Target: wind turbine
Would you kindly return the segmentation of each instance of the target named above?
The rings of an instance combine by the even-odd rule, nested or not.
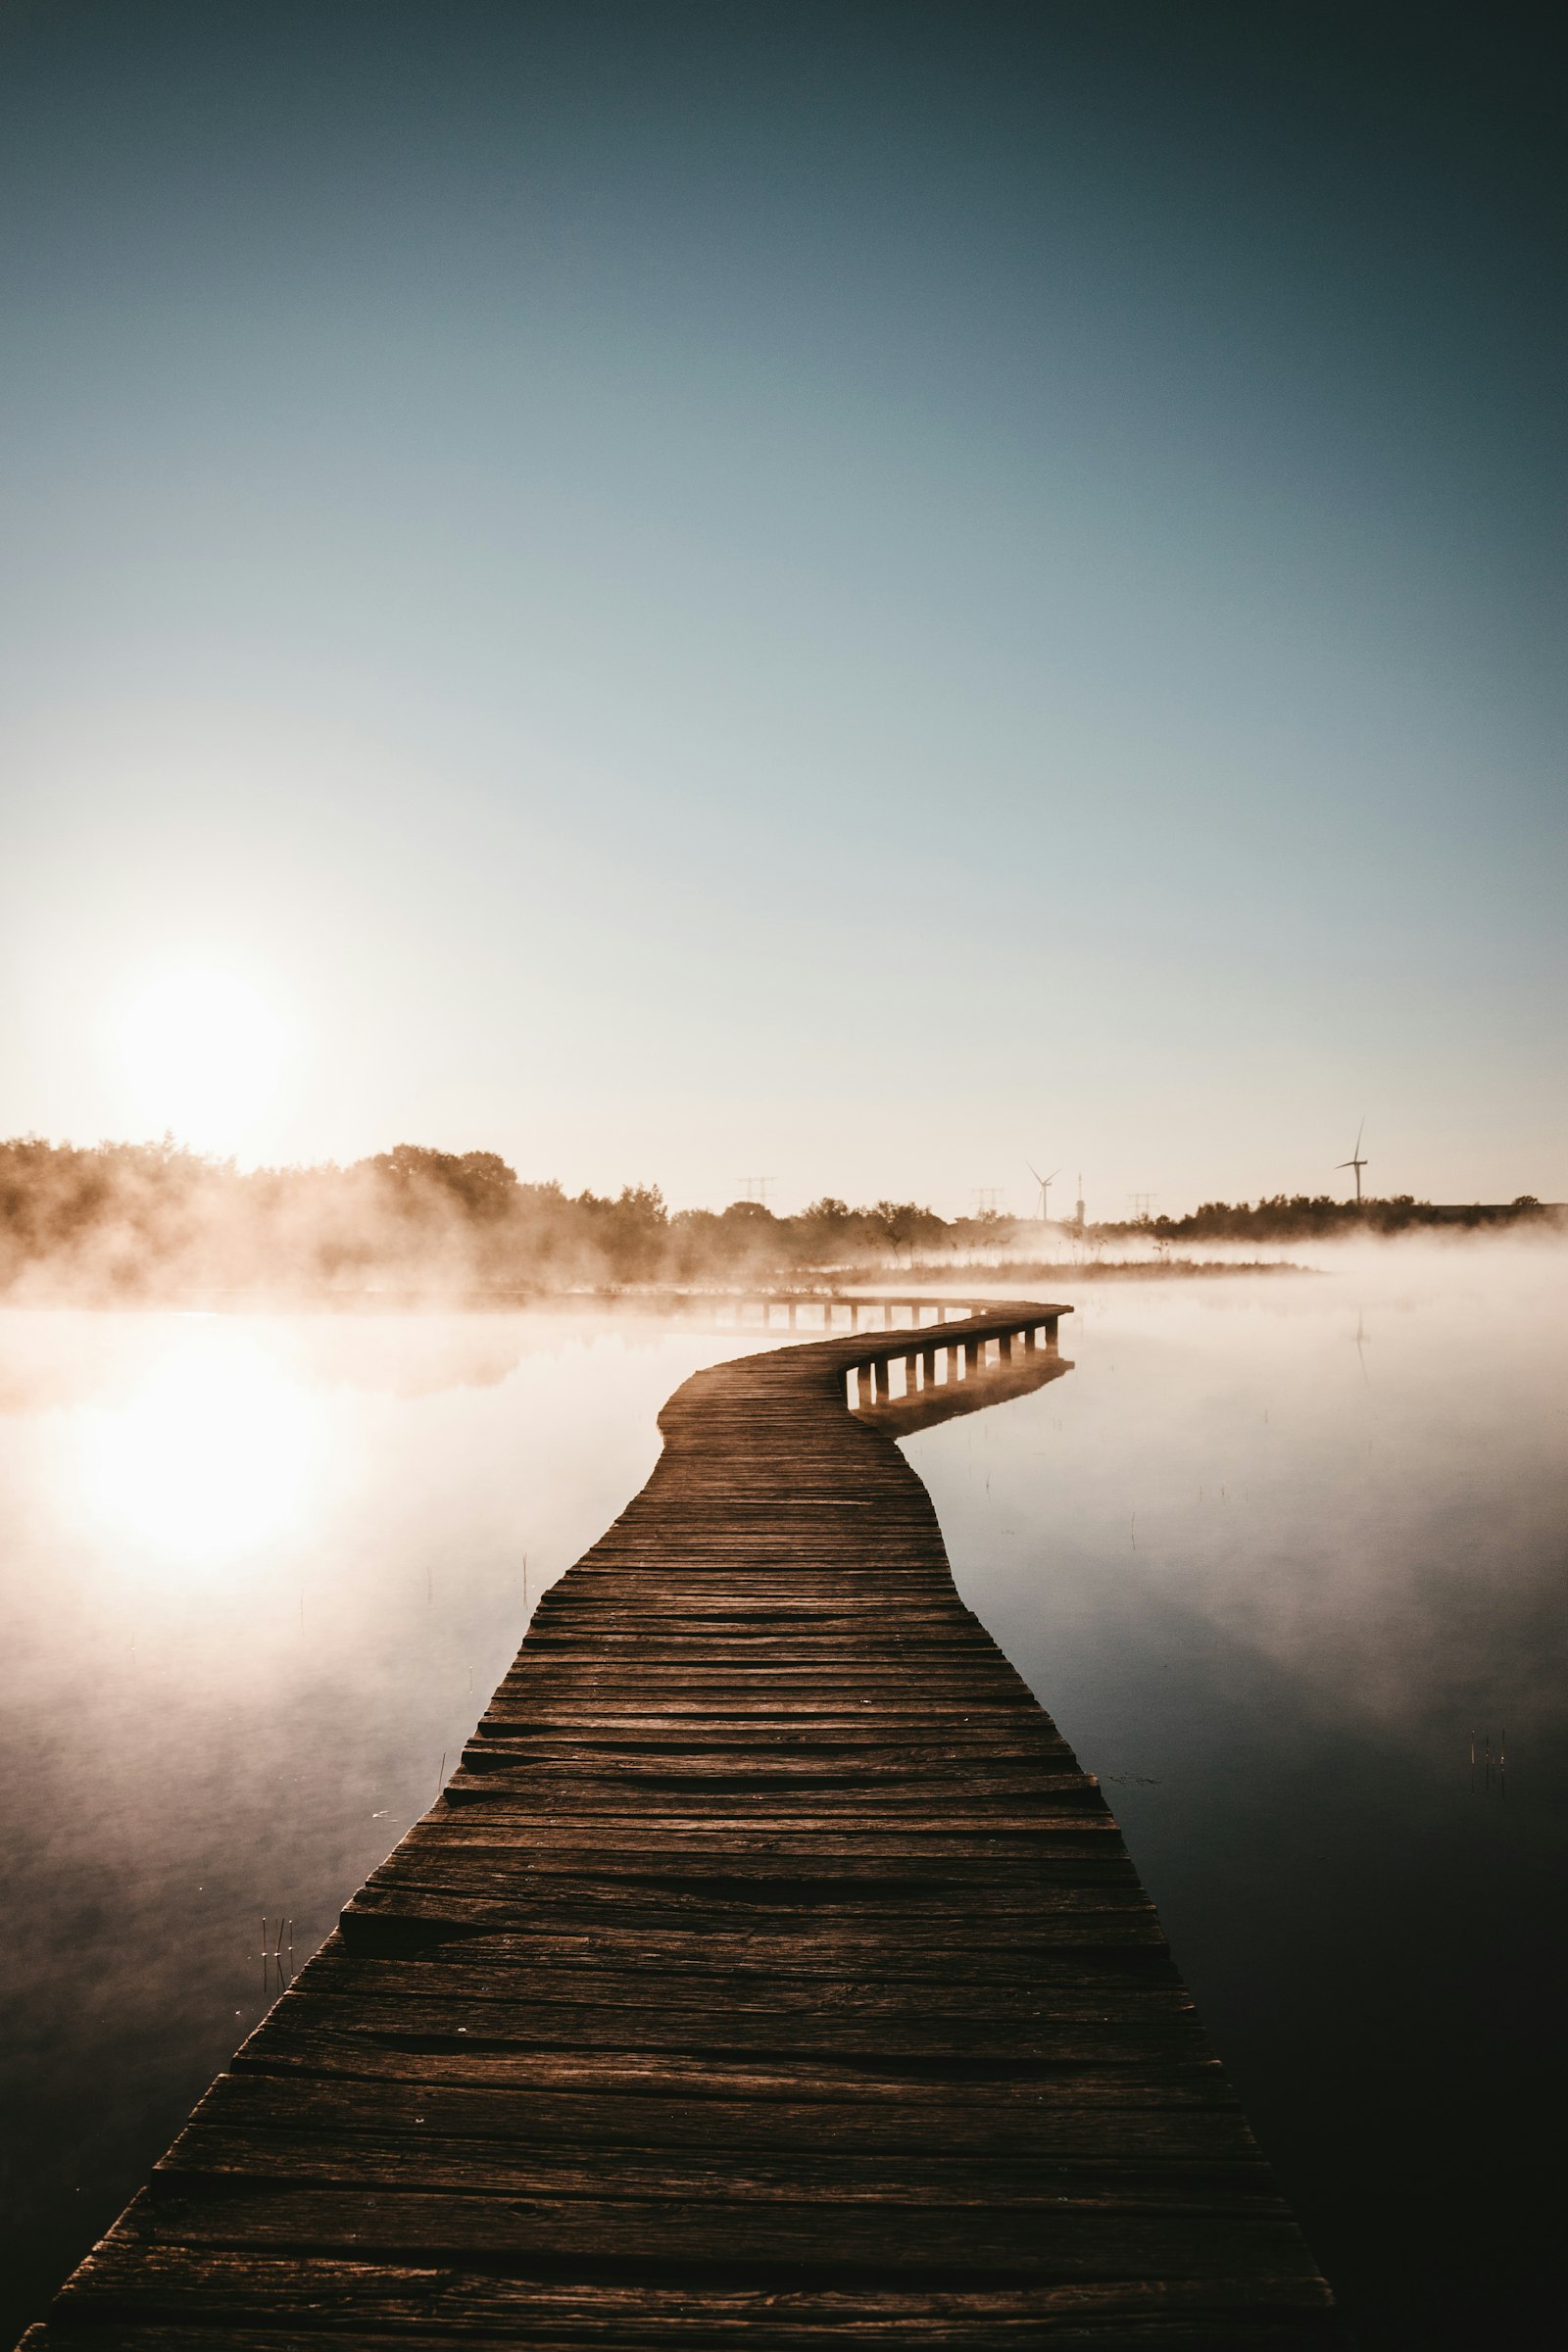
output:
[[[1364,1116],[1358,1129],[1354,1151],[1350,1158],[1343,1163],[1337,1163],[1338,1169],[1350,1168],[1354,1169],[1356,1203],[1360,1204],[1362,1200],[1361,1179],[1361,1170],[1370,1162],[1361,1156],[1361,1143],[1364,1130]]]
[[[1043,1224],[1048,1221],[1049,1189],[1052,1183],[1055,1181],[1060,1171],[1053,1171],[1050,1176],[1043,1176],[1026,1159],[1025,1163],[1040,1190],[1040,1216]]]

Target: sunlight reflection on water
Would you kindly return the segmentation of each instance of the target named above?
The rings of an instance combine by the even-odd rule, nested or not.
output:
[[[149,1562],[207,1577],[298,1532],[320,1499],[325,1436],[305,1385],[290,1373],[257,1330],[207,1316],[181,1319],[167,1328],[133,1395],[123,1403],[88,1406],[75,1418],[72,1491],[107,1537],[128,1538]]]

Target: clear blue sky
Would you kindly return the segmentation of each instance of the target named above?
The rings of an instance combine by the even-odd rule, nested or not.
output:
[[[523,1173],[721,1204],[756,1171],[784,1206],[820,1192],[1029,1202],[1025,1155],[1084,1177],[1091,1212],[1332,1185],[1365,1112],[1370,1186],[1446,1198],[1565,1197],[1563,78],[1540,11],[1323,4],[733,5],[0,0],[0,1129],[88,1140],[165,1124],[249,1158],[351,1157],[403,1140],[502,1150]],[[200,1038],[126,1063],[138,1006],[211,989],[223,1067],[205,1116]]]

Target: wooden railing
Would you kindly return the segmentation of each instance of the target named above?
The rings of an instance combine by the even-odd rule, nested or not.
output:
[[[848,1370],[851,1405],[862,1410],[890,1402],[896,1394],[909,1399],[927,1391],[973,1380],[990,1366],[1005,1367],[1014,1361],[1015,1343],[1022,1341],[1022,1355],[1059,1355],[1059,1316],[1072,1311],[1071,1306],[1026,1302],[990,1306],[955,1325],[939,1325],[940,1339],[930,1327],[915,1327],[858,1351]],[[902,1367],[902,1388],[894,1392],[894,1367]]]

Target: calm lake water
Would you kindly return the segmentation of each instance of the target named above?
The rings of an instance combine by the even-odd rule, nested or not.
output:
[[[1561,2278],[1562,1955],[1568,1924],[1568,1253],[1478,1244],[1444,1251],[1391,1247],[1309,1276],[1078,1287],[1062,1343],[1077,1369],[1033,1396],[920,1435],[906,1448],[935,1497],[960,1587],[1105,1786],[1192,1988],[1362,2347],[1534,2343]],[[658,1405],[689,1371],[736,1351],[736,1335],[574,1316],[228,1317],[0,1312],[0,1636],[5,1663],[4,2293],[0,2340],[10,2340],[119,2209],[277,1987],[261,1939],[290,1918],[299,1961],[434,1791],[514,1651],[530,1602],[602,1530],[653,1466]]]

